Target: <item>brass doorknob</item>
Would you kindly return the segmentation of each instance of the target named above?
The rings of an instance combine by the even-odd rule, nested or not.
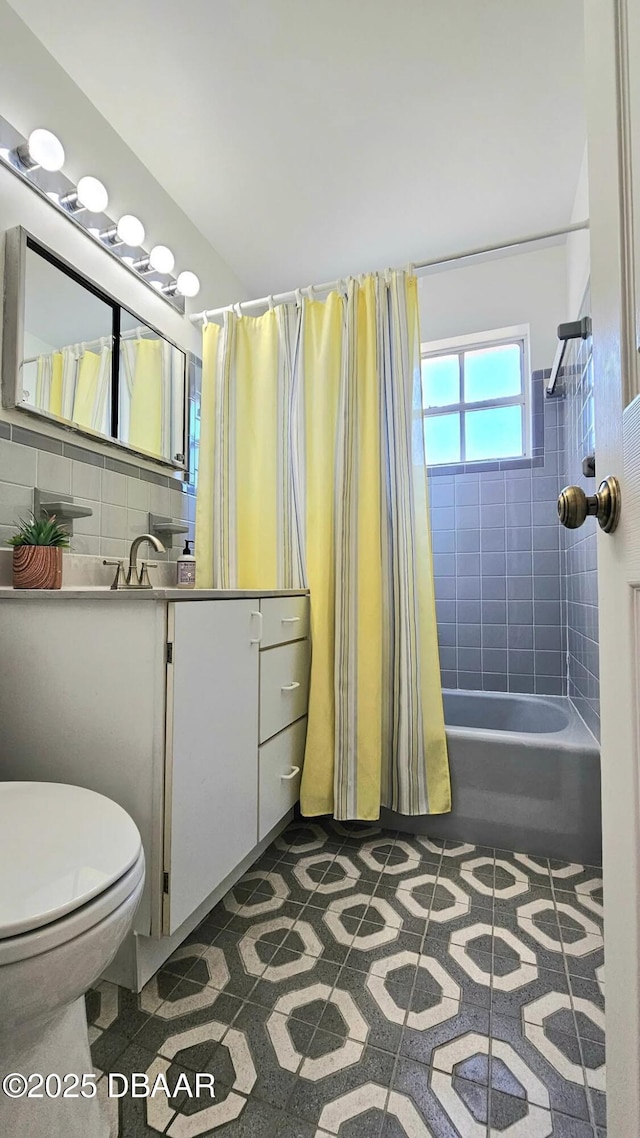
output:
[[[560,492],[557,505],[559,520],[566,528],[573,529],[579,528],[588,516],[595,516],[604,532],[609,533],[615,531],[619,520],[621,504],[621,495],[619,481],[613,476],[608,476],[600,485],[595,495],[587,496],[582,488],[577,486],[566,487]]]

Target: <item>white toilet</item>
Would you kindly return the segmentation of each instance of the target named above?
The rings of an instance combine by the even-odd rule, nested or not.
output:
[[[97,981],[129,931],[143,890],[145,867],[140,835],[132,819],[118,804],[90,790],[58,783],[0,782],[0,1083],[10,1075],[81,1075],[92,1072],[83,994]],[[15,1138],[108,1138],[109,1128],[96,1097],[83,1097],[80,1086],[75,1088],[76,1097],[46,1097],[44,1087],[35,1088],[45,1097],[11,1097],[0,1088],[0,1135]],[[14,1080],[8,1091],[19,1091],[19,1080]],[[58,1086],[55,1078],[48,1085],[54,1093]]]

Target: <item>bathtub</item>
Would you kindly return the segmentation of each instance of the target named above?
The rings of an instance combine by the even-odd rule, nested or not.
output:
[[[600,761],[598,743],[566,698],[450,690],[443,692],[452,788],[452,810],[450,814],[409,817],[385,809],[381,817],[385,827],[591,865],[601,865]]]

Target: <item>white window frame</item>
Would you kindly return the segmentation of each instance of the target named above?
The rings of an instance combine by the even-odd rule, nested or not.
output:
[[[422,408],[423,425],[426,419],[449,413],[458,413],[460,417],[460,459],[449,463],[430,463],[427,455],[427,465],[436,466],[448,465],[463,466],[489,462],[508,462],[530,459],[532,454],[531,364],[530,359],[530,326],[526,324],[506,327],[421,343],[421,360],[450,355],[459,355],[460,397],[458,402],[431,408]],[[470,402],[464,401],[464,353],[473,350],[500,346],[515,343],[520,344],[522,385],[520,395]],[[465,412],[513,405],[522,407],[523,425],[523,451],[520,455],[488,457],[481,459],[467,459],[465,448]]]

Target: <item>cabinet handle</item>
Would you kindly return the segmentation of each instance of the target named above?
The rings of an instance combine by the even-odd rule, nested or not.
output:
[[[300,682],[294,681],[281,687],[281,691],[285,692],[286,691],[292,691],[300,687]]]
[[[257,620],[258,632],[257,636],[250,639],[250,644],[257,644],[261,643],[263,630],[263,614],[259,611],[254,611],[250,613],[253,621],[254,617]]]
[[[283,618],[282,617],[281,623],[295,623],[299,622],[301,618],[296,616],[297,617]]]
[[[281,775],[281,781],[289,781],[294,779],[300,772],[300,768],[296,766],[293,766],[290,773],[285,775]]]

